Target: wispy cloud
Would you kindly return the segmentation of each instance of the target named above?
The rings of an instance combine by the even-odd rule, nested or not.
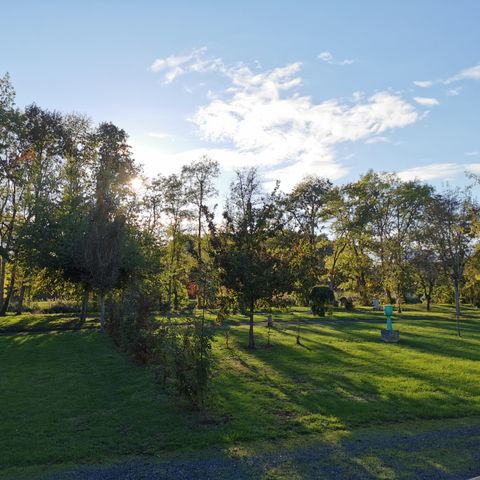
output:
[[[459,72],[455,75],[449,78],[442,83],[447,84],[463,80],[480,80],[480,63],[478,65],[464,69]]]
[[[423,166],[415,167],[398,172],[399,177],[405,181],[418,179],[426,181],[436,179],[441,179],[450,177],[462,172],[463,171],[460,165],[456,163],[437,163]]]
[[[480,80],[480,64],[464,69],[454,75],[450,77],[445,79],[439,78],[435,80],[417,80],[413,81],[413,84],[421,88],[427,88],[431,87],[436,84],[449,85],[455,82],[466,80]],[[447,95],[452,96],[458,96],[462,87],[456,87],[458,88],[453,88],[447,91]]]
[[[372,136],[374,137],[366,138],[368,139],[364,142],[367,144],[387,143],[390,143],[390,141],[387,137],[383,136]]]
[[[458,87],[450,89],[447,91],[447,95],[450,96],[456,96],[460,95],[460,90],[461,92],[462,88],[463,87],[459,86]]]
[[[170,134],[171,133],[159,132],[148,132],[148,134],[147,135],[152,138],[161,139],[165,139],[172,140],[174,139],[174,135]]]
[[[416,179],[424,181],[448,179],[457,175],[465,173],[467,171],[475,173],[480,173],[480,163],[467,164],[457,163],[434,163],[427,165],[421,166],[408,169],[398,172],[400,178],[407,181]]]
[[[225,67],[221,59],[217,58],[205,58],[206,47],[193,49],[189,54],[180,56],[172,55],[168,57],[156,59],[150,66],[151,71],[163,74],[164,83],[167,84],[172,82],[178,77],[187,73],[196,72],[201,72],[224,71]]]
[[[352,59],[336,60],[334,57],[329,51],[325,51],[320,53],[317,57],[319,59],[327,63],[334,65],[348,65],[352,64],[356,61]]]
[[[413,81],[413,83],[417,86],[421,88],[428,88],[432,86],[433,85],[433,81],[428,80],[424,81],[420,81],[416,80],[418,81]]]
[[[425,106],[434,106],[439,105],[439,101],[435,98],[429,97],[414,97],[415,102],[420,105]]]
[[[476,151],[469,151],[465,152],[465,155],[468,156],[476,156],[480,155],[480,151],[474,150]]]

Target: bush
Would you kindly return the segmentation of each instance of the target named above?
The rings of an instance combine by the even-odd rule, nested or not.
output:
[[[341,297],[339,301],[346,311],[350,311],[354,310],[354,303],[352,298],[351,297],[347,297],[343,296],[345,297]]]
[[[313,287],[310,293],[310,304],[313,314],[320,316],[325,316],[326,305],[332,305],[335,299],[334,292],[328,286],[322,285],[318,285]]]
[[[287,310],[291,307],[297,305],[296,299],[293,295],[285,293],[283,294],[274,295],[271,299],[261,299],[256,301],[255,306],[255,310],[262,311],[262,312],[271,313],[273,309],[280,310]]]
[[[239,306],[237,296],[231,291],[226,289],[222,289],[216,296],[216,307],[220,310],[222,310],[225,315],[231,314],[235,315],[238,311]]]
[[[79,305],[72,303],[68,303],[60,301],[45,301],[43,302],[33,302],[28,306],[24,306],[23,311],[28,312],[46,314],[62,314],[79,313]],[[11,311],[16,311],[17,306],[14,302],[11,306]]]
[[[154,339],[154,361],[157,379],[174,390],[178,394],[187,399],[193,407],[203,410],[210,380],[212,375],[212,369],[213,359],[211,349],[211,344],[213,336],[213,329],[201,320],[194,320],[192,324],[182,325],[164,324],[156,331]]]
[[[151,358],[153,350],[154,334],[154,323],[152,311],[152,305],[149,298],[139,293],[129,295],[121,304],[109,301],[106,329],[118,347],[132,356],[136,363],[144,365],[151,363]]]
[[[132,356],[136,363],[144,365],[151,365],[155,370],[156,378],[174,391],[188,400],[194,408],[203,409],[212,372],[213,357],[211,351],[211,344],[214,332],[212,327],[206,325],[204,321],[193,318],[190,324],[176,324],[169,322],[156,322],[152,313],[152,303],[148,297],[139,292],[131,292],[121,301],[109,303],[106,329],[117,346]]]
[[[287,310],[292,307],[296,305],[296,299],[293,295],[286,293],[278,295],[277,295],[272,298],[272,307],[277,308],[281,310]]]

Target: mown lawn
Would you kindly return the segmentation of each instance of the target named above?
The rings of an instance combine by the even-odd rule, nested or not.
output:
[[[135,366],[130,359],[116,350],[107,336],[96,331],[83,331],[0,336],[0,384],[2,419],[0,423],[0,472],[6,477],[59,464],[94,463],[132,455],[158,455],[163,453],[211,448],[233,449],[253,441],[295,441],[316,436],[332,440],[374,425],[396,428],[407,422],[432,419],[450,419],[480,416],[480,319],[476,310],[467,311],[462,321],[462,338],[456,337],[451,307],[439,306],[431,313],[409,310],[395,320],[395,327],[401,331],[401,343],[387,345],[378,341],[383,323],[382,314],[364,310],[352,313],[339,312],[320,321],[314,320],[302,310],[289,314],[274,315],[275,326],[272,330],[268,348],[264,314],[257,317],[257,350],[245,350],[248,328],[243,317],[236,315],[217,334],[214,347],[217,364],[210,403],[210,414],[207,422],[164,392],[148,369]],[[230,348],[226,348],[225,331],[228,327]],[[299,332],[302,345],[295,343]],[[29,315],[30,321],[37,322],[35,315]]]
[[[55,330],[69,330],[81,328],[94,328],[99,327],[98,319],[94,317],[88,317],[82,325],[77,314],[37,314],[25,313],[20,315],[10,314],[4,317],[0,317],[0,333],[32,332]]]

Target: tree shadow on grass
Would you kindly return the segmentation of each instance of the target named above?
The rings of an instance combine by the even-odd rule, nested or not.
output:
[[[264,364],[263,369],[271,371],[269,377],[280,394],[282,409],[289,408],[307,417],[316,415],[335,416],[343,425],[359,425],[374,422],[403,421],[409,418],[445,418],[479,413],[480,406],[474,399],[480,395],[480,390],[473,381],[468,385],[460,378],[442,376],[442,368],[428,363],[443,360],[448,368],[448,358],[457,358],[471,362],[480,359],[479,354],[472,349],[458,351],[458,347],[450,347],[440,342],[432,345],[428,337],[419,340],[419,334],[405,334],[406,339],[400,345],[386,345],[377,340],[372,342],[372,335],[363,335],[359,345],[348,351],[323,342],[322,338],[332,338],[332,334],[302,327],[318,337],[314,341],[306,335],[305,343],[312,347],[308,352],[294,345],[295,329],[278,331],[281,335],[293,339],[287,346],[284,342],[270,351],[246,352],[249,357]],[[437,356],[436,360],[426,357],[415,367],[416,357],[410,356],[412,351]],[[350,334],[359,336],[358,332]],[[304,379],[298,382],[299,377]]]

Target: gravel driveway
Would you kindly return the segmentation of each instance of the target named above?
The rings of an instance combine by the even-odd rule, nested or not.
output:
[[[388,478],[455,480],[465,480],[480,474],[480,424],[454,429],[439,429],[425,433],[411,434],[403,434],[384,432],[373,435],[357,436],[334,446],[322,443],[296,449],[234,458],[210,451],[191,455],[191,456],[159,463],[152,459],[138,459],[116,464],[80,466],[43,477],[43,480],[150,480],[170,479],[174,480],[261,479],[334,479],[338,480]],[[416,462],[411,462],[411,457],[416,458],[417,453],[427,449],[448,450],[451,445],[459,448],[470,459],[467,465],[458,463],[458,468],[447,470],[432,461],[421,462],[421,455]],[[375,469],[358,459],[367,457],[378,459],[379,465]],[[409,466],[405,465],[405,455],[410,458]]]

